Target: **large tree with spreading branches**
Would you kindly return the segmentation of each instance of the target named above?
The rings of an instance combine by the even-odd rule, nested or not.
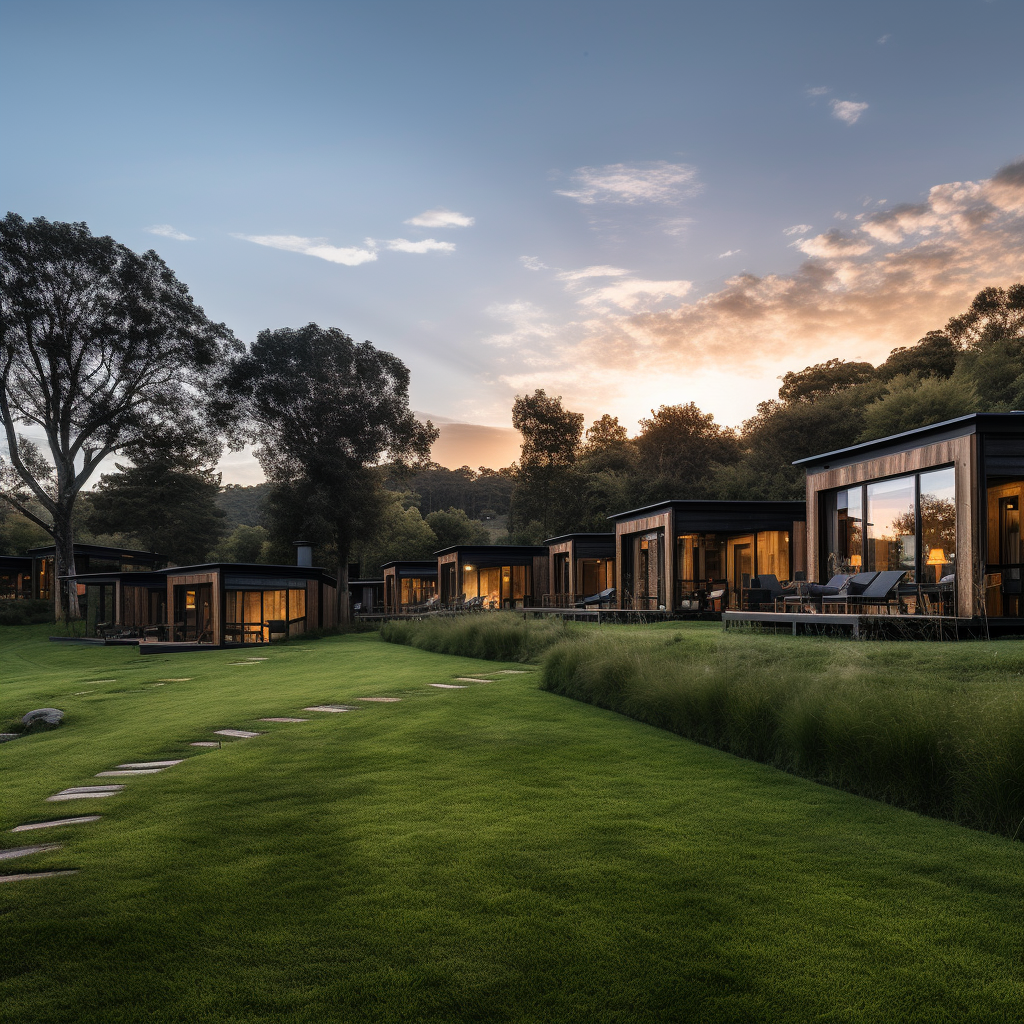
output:
[[[333,553],[337,566],[340,620],[348,622],[348,563],[355,543],[373,539],[390,496],[384,489],[385,476],[400,466],[425,465],[438,430],[417,420],[409,407],[409,371],[399,358],[366,342],[357,344],[338,328],[323,328],[311,323],[303,328],[262,331],[238,369],[235,387],[244,400],[250,436],[256,445],[255,454],[273,488],[267,508],[278,540],[295,540],[301,535]]]
[[[155,251],[138,254],[111,238],[93,236],[85,224],[27,220],[10,212],[0,223],[0,418],[8,455],[0,460],[0,498],[46,531],[55,541],[57,578],[73,572],[73,522],[77,497],[105,458],[118,453],[137,463],[170,452],[211,463],[220,455],[220,432],[230,407],[219,386],[241,346],[224,325],[211,322]],[[78,614],[68,587],[54,587],[57,618]]]

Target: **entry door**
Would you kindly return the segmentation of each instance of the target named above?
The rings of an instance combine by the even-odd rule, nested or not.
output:
[[[734,545],[734,563],[733,567],[734,573],[734,586],[738,599],[735,607],[740,607],[741,600],[740,593],[746,578],[748,584],[753,572],[753,545],[748,543]]]
[[[1019,616],[1022,587],[1020,563],[1022,559],[1021,552],[1020,517],[1019,499],[1015,497],[1001,498],[999,504],[1000,536],[1000,560],[1003,565],[1016,566],[1002,569],[1002,590],[1004,615]]]

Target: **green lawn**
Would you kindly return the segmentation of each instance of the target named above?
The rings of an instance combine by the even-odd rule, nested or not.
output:
[[[49,645],[44,626],[0,631],[0,676],[4,721],[40,705],[67,710],[65,727],[2,745],[2,825],[99,812],[97,824],[3,835],[3,847],[60,841],[62,850],[1,864],[4,873],[78,867],[79,875],[0,885],[4,1017],[21,1022],[257,1021],[431,1022],[782,1021],[1019,1021],[1024,1008],[1023,844],[870,802],[692,742],[627,718],[538,689],[537,674],[495,675],[505,665],[427,653],[362,635],[269,647],[266,661],[237,666],[234,651],[141,658],[134,649]],[[185,755],[189,761],[153,777],[128,778],[126,792],[109,799],[48,805],[44,797],[122,762]],[[204,753],[186,745],[223,727],[265,729],[265,735]],[[339,716],[301,712],[306,705],[382,695],[403,698]],[[430,687],[462,674],[494,677],[458,691]],[[256,723],[273,714],[312,718],[305,724]]]

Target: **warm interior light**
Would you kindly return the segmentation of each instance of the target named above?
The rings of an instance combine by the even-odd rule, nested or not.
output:
[[[186,591],[186,609],[195,609],[196,605],[196,595],[194,591]]]
[[[475,568],[472,564],[468,564],[463,566],[464,572],[472,571]]]
[[[947,563],[947,557],[945,551],[941,547],[931,548],[926,564],[929,565],[942,565]]]
[[[858,554],[855,554],[850,556],[850,563],[851,567],[858,568],[862,566],[862,556]]]

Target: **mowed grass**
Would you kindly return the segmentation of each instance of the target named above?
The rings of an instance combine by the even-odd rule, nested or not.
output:
[[[1024,845],[841,793],[538,688],[537,674],[496,675],[503,666],[382,643],[374,634],[292,643],[255,652],[269,660],[236,667],[234,651],[142,658],[131,648],[66,647],[45,643],[45,626],[0,632],[4,716],[50,704],[68,711],[65,727],[3,745],[3,824],[100,812],[99,823],[3,836],[3,847],[60,841],[62,850],[2,864],[5,872],[75,867],[79,875],[0,885],[1,1005],[11,1021],[482,1021],[1017,1021],[1022,1011]],[[47,804],[44,797],[122,762],[184,754],[188,761],[156,776],[127,778],[125,793],[103,800]],[[265,735],[204,753],[186,745],[223,727],[265,729]],[[403,699],[340,715],[303,713],[303,706],[385,695]],[[461,675],[492,677],[459,691],[430,687]],[[273,714],[312,718],[305,724],[259,723]]]

